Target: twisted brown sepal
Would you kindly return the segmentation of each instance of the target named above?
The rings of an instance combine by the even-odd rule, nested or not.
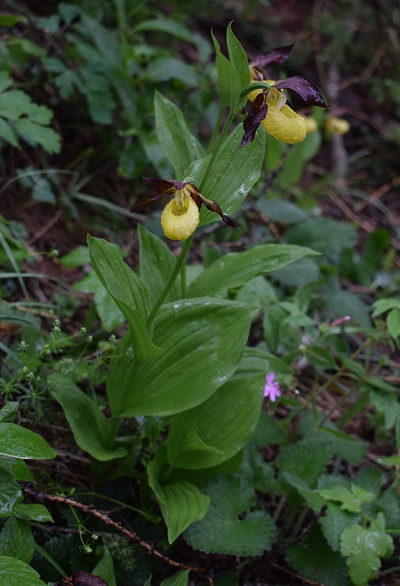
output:
[[[321,92],[317,86],[312,82],[300,76],[294,76],[275,82],[273,87],[280,90],[283,89],[288,89],[297,93],[308,105],[312,105],[328,109]]]
[[[202,203],[209,210],[219,215],[226,225],[231,227],[238,228],[239,226],[227,215],[223,213],[218,203],[213,200],[208,199],[203,196],[194,185],[188,183],[191,197],[195,202],[200,210]]]
[[[250,66],[259,67],[264,67],[270,63],[282,63],[286,61],[290,54],[294,46],[294,44],[278,48],[271,51],[264,55],[256,57],[255,60],[250,63]]]
[[[266,92],[258,94],[252,104],[252,106],[249,114],[243,122],[244,134],[240,146],[241,147],[248,143],[253,141],[255,137],[256,132],[260,124],[265,118],[267,114],[268,108],[266,101]]]
[[[131,211],[134,212],[145,208],[149,206],[152,202],[157,200],[164,196],[173,196],[178,189],[182,189],[187,184],[179,182],[175,180],[164,180],[159,178],[149,177],[144,177],[151,187],[156,194],[153,198],[147,198],[143,200]]]

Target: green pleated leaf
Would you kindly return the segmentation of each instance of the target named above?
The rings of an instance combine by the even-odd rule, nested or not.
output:
[[[174,168],[176,179],[183,180],[185,176],[185,169],[194,161],[201,158],[204,154],[203,150],[199,142],[190,132],[188,128],[184,117],[180,109],[174,104],[157,92],[156,91],[154,101],[155,107],[156,127],[158,139],[163,152]]]
[[[19,425],[11,423],[0,423],[0,454],[14,458],[29,459],[52,459],[56,457],[56,453],[41,436]]]
[[[173,543],[178,536],[193,523],[203,518],[209,507],[209,498],[205,495],[194,485],[185,481],[168,483],[161,486],[158,480],[159,468],[155,461],[151,461],[147,468],[149,484],[156,496],[165,522],[168,530],[168,539],[169,543]]]
[[[7,520],[0,533],[0,556],[10,556],[28,564],[31,562],[34,551],[34,539],[32,535],[32,531],[28,522],[14,517]],[[0,578],[0,584],[8,584],[8,582],[2,582]]]
[[[212,501],[208,512],[203,519],[193,524],[185,531],[184,538],[193,548],[209,553],[218,553],[242,556],[257,556],[270,549],[274,541],[276,532],[274,523],[267,513],[263,511],[248,512],[253,503],[254,497],[254,491],[248,482],[243,477],[220,477],[206,486],[203,491]]]
[[[231,100],[231,106],[234,112],[241,110],[246,104],[247,100],[247,95],[240,99],[240,91],[251,82],[250,71],[246,54],[242,46],[232,31],[232,23],[229,23],[227,30],[227,44],[231,67],[231,76],[234,70],[237,74],[231,78],[231,89],[235,88],[237,91],[232,91]]]
[[[216,55],[216,65],[218,78],[221,107],[225,107],[230,104],[231,86],[230,73],[231,65],[229,61],[222,53],[218,41],[212,31],[211,33]]]
[[[191,408],[205,401],[232,376],[242,356],[247,338],[251,319],[251,312],[248,306],[220,299],[202,298],[174,302],[163,306],[155,320],[153,341],[164,350],[162,354],[154,359],[135,363],[129,351],[129,336],[122,340],[110,367],[107,383],[107,391],[113,415],[119,417],[146,415],[172,415]]]
[[[316,254],[311,249],[290,245],[269,244],[256,246],[246,251],[238,253],[230,253],[218,259],[192,282],[187,295],[195,297],[203,295],[213,295],[225,289],[234,288],[243,285],[255,277],[278,269],[306,255]]]
[[[114,426],[99,409],[98,405],[86,394],[82,391],[69,379],[58,374],[51,374],[48,379],[52,394],[61,405],[73,433],[76,442],[78,446],[98,460],[103,461],[107,461],[116,458],[120,458],[126,456],[127,452],[123,447],[114,448],[112,444]]]
[[[149,311],[149,302],[147,290],[140,278],[133,272],[123,260],[121,250],[116,246],[102,239],[94,238],[88,235],[88,241],[91,263],[103,285],[110,294],[126,318],[130,327],[136,359],[140,360],[157,355],[160,351],[153,343],[147,330],[146,321]]]
[[[218,152],[212,168],[202,188],[202,193],[205,197],[215,200],[222,209],[223,213],[230,215],[239,210],[248,193],[259,178],[263,164],[265,147],[265,133],[258,133],[254,141],[243,148],[239,148],[243,133],[242,125],[239,125],[225,141]],[[195,162],[185,172],[186,176],[193,177],[198,187],[201,183],[209,162],[209,156]],[[220,216],[205,209],[201,210],[201,224],[206,224],[218,220]]]
[[[38,573],[25,563],[12,557],[6,556],[0,556],[0,583],[9,586],[20,586],[24,585],[35,586],[46,586],[46,583],[41,580]]]
[[[192,410],[181,413],[173,419],[167,444],[168,452],[168,459],[171,465],[177,468],[197,469],[217,466],[232,457],[242,449],[254,430],[260,415],[263,396],[263,383],[265,379],[265,372],[259,373],[240,371],[240,365],[234,376],[206,401]]]
[[[176,263],[176,258],[162,240],[147,230],[140,224],[138,228],[140,248],[140,277],[147,289],[152,307],[155,304],[168,281]],[[181,295],[180,293],[179,280],[177,279],[168,294],[166,302],[178,299]]]

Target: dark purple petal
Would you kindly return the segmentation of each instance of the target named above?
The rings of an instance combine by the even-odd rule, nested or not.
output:
[[[289,89],[296,92],[309,105],[315,105],[324,108],[328,108],[319,89],[314,83],[300,76],[294,76],[292,77],[277,81],[274,85],[274,88],[279,89]]]
[[[163,196],[169,196],[174,195],[176,191],[183,188],[186,184],[173,180],[169,180],[169,181],[158,178],[150,177],[144,177],[151,187],[156,194],[153,198],[147,198],[139,203],[132,211],[134,212],[142,209],[150,205],[153,201],[157,201],[159,199]]]
[[[263,121],[267,114],[268,108],[266,101],[265,93],[263,92],[256,97],[253,103],[249,114],[246,118],[243,123],[244,133],[240,146],[243,146],[249,142],[253,142],[257,130],[259,125]]]
[[[178,190],[183,188],[185,184],[176,181],[172,179],[170,180],[164,180],[159,178],[151,177],[143,177],[149,184],[155,193],[159,195],[172,195]]]
[[[284,63],[289,56],[291,51],[295,44],[292,44],[287,46],[278,48],[271,51],[264,55],[256,57],[256,59],[249,64],[252,66],[259,67],[263,67],[270,63]]]

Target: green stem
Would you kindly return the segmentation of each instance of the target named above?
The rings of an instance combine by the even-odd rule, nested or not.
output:
[[[184,297],[186,293],[186,282],[184,269],[184,265],[189,250],[193,240],[193,234],[188,239],[184,241],[180,254],[169,279],[152,310],[147,321],[147,326],[150,327],[154,320],[160,308],[179,274],[181,273],[182,292]],[[216,146],[212,153],[206,169],[199,187],[199,192],[203,188],[214,163],[217,154],[224,141],[234,116],[231,110],[222,130],[220,137]],[[215,140],[214,135],[213,136],[213,140]]]
[[[193,239],[193,234],[188,239],[184,241],[181,251],[173,270],[169,279],[158,299],[151,312],[148,318],[147,322],[147,326],[150,327],[154,320],[160,308],[168,294],[175,281],[183,266],[185,261]]]

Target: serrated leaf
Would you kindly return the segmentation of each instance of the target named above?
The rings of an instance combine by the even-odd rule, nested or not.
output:
[[[53,374],[48,377],[51,393],[61,405],[73,433],[76,442],[78,446],[98,460],[103,461],[107,461],[127,455],[126,449],[121,447],[115,448],[112,443],[113,439],[113,423],[105,417],[91,398],[77,387],[71,380],[59,374]]]
[[[156,495],[160,508],[168,530],[168,543],[173,543],[179,535],[193,523],[203,518],[209,507],[210,502],[209,497],[205,495],[194,485],[186,481],[167,483],[160,486],[159,479],[159,468],[156,462],[152,461],[148,465],[147,469],[149,484]]]
[[[23,562],[12,557],[4,556],[0,556],[0,583],[9,586],[20,586],[24,585],[35,586],[46,586],[45,582],[40,579],[39,574],[28,565]]]
[[[345,529],[353,524],[355,519],[355,516],[345,511],[338,505],[330,502],[328,505],[324,515],[319,520],[323,533],[330,547],[335,551],[339,551],[340,547],[340,537],[344,530]]]
[[[160,351],[152,341],[146,323],[149,312],[149,302],[147,290],[140,278],[133,272],[123,260],[121,250],[116,246],[102,239],[94,238],[88,235],[88,244],[90,252],[91,263],[104,287],[110,294],[119,308],[125,316],[129,324],[132,336],[136,359],[140,360],[158,355]]]
[[[359,513],[364,503],[370,502],[376,497],[373,493],[362,488],[352,483],[351,486],[351,491],[347,488],[343,486],[338,486],[327,489],[322,489],[318,491],[321,496],[327,500],[338,501],[341,503],[341,508],[345,511]]]
[[[263,275],[286,265],[306,255],[311,255],[315,254],[312,250],[296,246],[267,244],[257,246],[240,253],[230,253],[218,259],[209,267],[202,272],[190,285],[188,292],[189,296],[213,295],[225,289],[235,288],[240,286],[259,275]]]
[[[332,447],[329,441],[325,441],[320,437],[309,437],[301,440],[291,445],[282,447],[279,457],[279,462],[280,470],[291,474],[301,479],[310,486],[314,484],[333,455]]]
[[[393,553],[394,547],[392,538],[384,532],[384,528],[382,525],[383,515],[379,514],[376,522],[371,523],[370,528],[365,528],[358,525],[353,525],[345,529],[340,538],[341,554],[346,557],[350,575],[353,581],[356,586],[365,586],[371,578],[373,578],[381,566],[381,557],[388,557]]]
[[[56,457],[56,453],[41,436],[19,425],[11,423],[0,423],[0,454],[16,458],[27,459],[52,459]]]
[[[0,138],[1,138],[8,142],[13,146],[17,148],[19,147],[19,144],[17,136],[14,131],[11,125],[2,118],[0,118]]]
[[[221,477],[206,486],[203,491],[211,500],[210,508],[204,519],[194,524],[184,533],[184,537],[191,547],[209,553],[218,553],[243,556],[257,556],[271,548],[275,538],[275,527],[274,523],[267,513],[263,511],[248,512],[249,508],[253,504],[254,493],[250,485],[243,478],[230,476],[232,477]],[[242,519],[238,519],[244,512],[248,514]]]
[[[170,415],[189,409],[201,403],[207,399],[232,376],[243,353],[251,319],[251,313],[248,306],[219,299],[201,298],[179,301],[164,305],[155,320],[153,340],[163,349],[161,356],[135,364],[128,352],[130,341],[128,337],[122,340],[115,357],[111,363],[107,383],[107,390],[112,411],[115,417],[146,415]]]
[[[42,146],[44,150],[50,154],[56,154],[60,152],[61,146],[61,140],[59,135],[52,129],[35,123],[28,119],[23,118],[15,121],[15,126],[18,131],[26,141]]]
[[[162,240],[147,230],[140,224],[138,228],[140,251],[140,277],[148,290],[150,302],[153,307],[168,281],[174,269],[176,262],[176,258]],[[167,295],[165,302],[173,301],[181,296],[178,278]]]
[[[29,525],[25,520],[21,520],[15,517],[12,517],[7,520],[0,533],[0,556],[8,556],[29,564],[32,559],[34,551],[34,540],[32,535],[32,531]],[[8,582],[2,582],[0,578],[0,583],[7,584],[8,586]]]
[[[157,134],[161,147],[166,157],[175,169],[175,178],[182,181],[185,177],[185,169],[194,161],[201,158],[204,154],[201,146],[197,139],[190,133],[183,115],[180,109],[157,91],[154,98]]]
[[[194,178],[197,186],[202,185],[202,192],[204,196],[217,202],[224,213],[230,215],[239,210],[248,193],[259,178],[264,161],[265,141],[265,133],[259,133],[254,141],[245,148],[239,148],[243,132],[242,125],[239,125],[225,141],[219,150],[212,167],[203,185],[202,184],[204,174],[208,166],[211,155],[195,162],[186,170],[185,175]],[[203,208],[201,212],[201,224],[206,224],[218,220],[217,215]]]
[[[173,467],[191,469],[206,468],[216,466],[229,459],[242,449],[254,430],[260,415],[263,396],[262,392],[265,374],[240,372],[240,365],[233,377],[206,401],[192,410],[181,413],[173,419],[167,444],[169,462]],[[197,439],[197,443],[192,440]]]
[[[350,582],[347,573],[345,561],[339,553],[332,551],[326,542],[318,527],[314,527],[304,541],[301,543],[288,547],[285,557],[291,568],[307,579],[312,580],[325,586],[350,586]]]

